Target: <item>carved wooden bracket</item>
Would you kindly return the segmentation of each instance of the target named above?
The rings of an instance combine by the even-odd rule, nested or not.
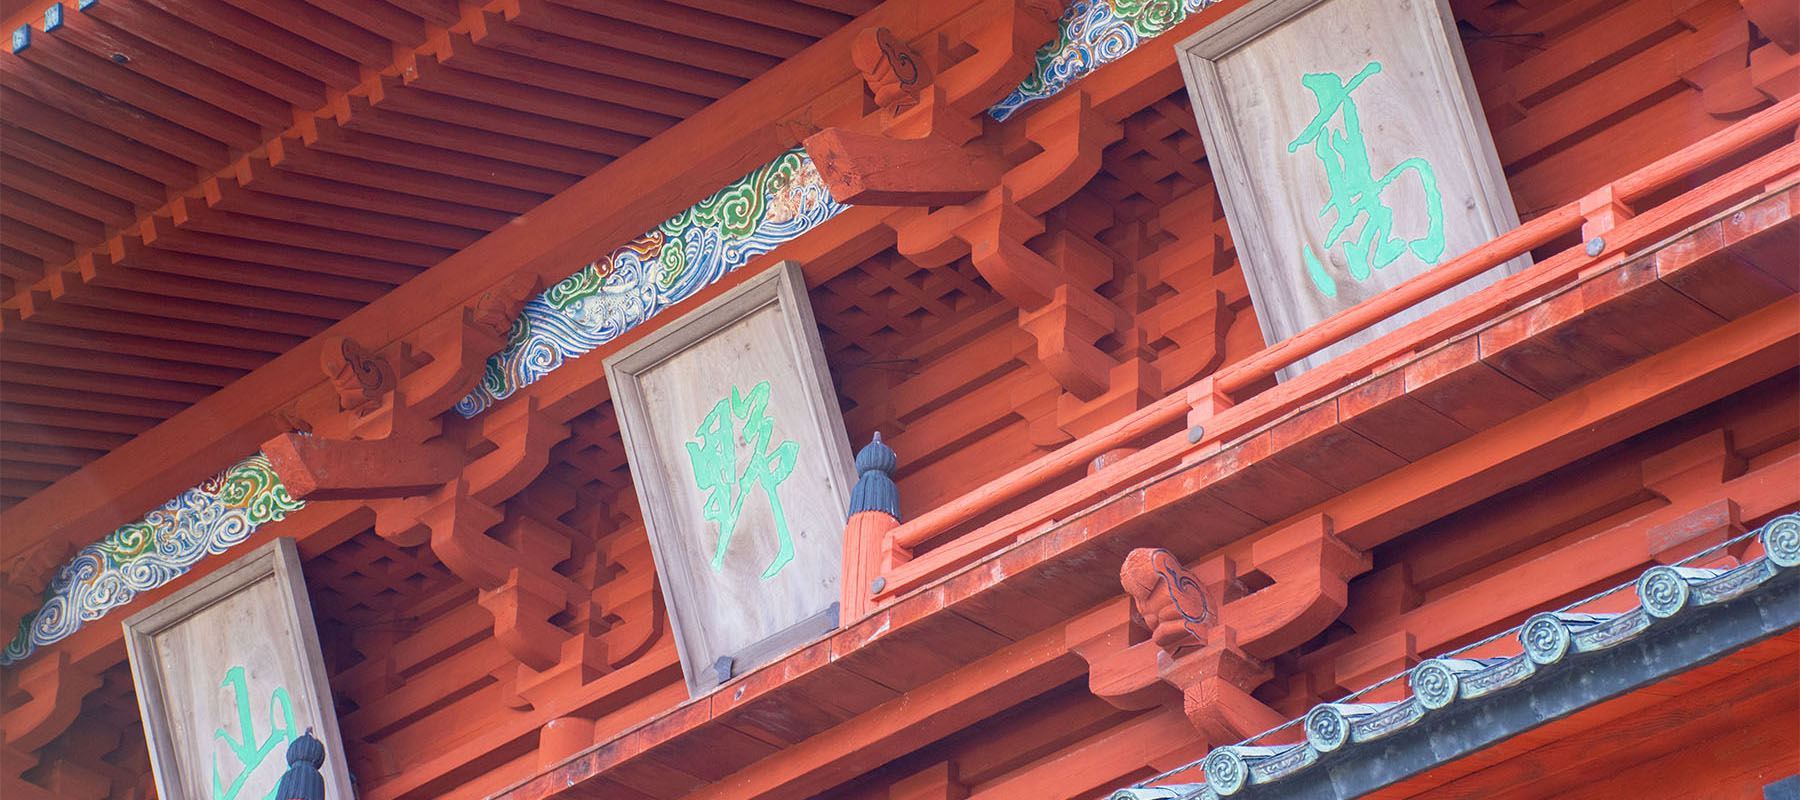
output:
[[[273,467],[295,499],[359,499],[376,513],[376,533],[404,547],[428,543],[448,569],[480,590],[479,601],[495,618],[495,637],[528,669],[541,672],[571,661],[578,675],[590,675],[607,667],[587,592],[554,568],[571,556],[572,531],[508,504],[547,467],[551,448],[569,435],[567,426],[549,419],[529,396],[490,410],[471,429],[460,424],[449,437],[440,418],[480,380],[487,358],[503,346],[513,319],[538,286],[536,278],[516,276],[497,285],[458,316],[448,317],[401,345],[407,363],[400,371],[344,339],[339,367],[341,397],[352,388],[347,419],[332,419],[329,431],[348,433],[350,438],[285,434],[263,445]],[[573,609],[579,630],[574,636],[549,620]],[[379,394],[349,379],[361,374],[378,375]]]
[[[562,660],[562,644],[570,636],[548,620],[583,601],[584,592],[553,568],[569,556],[570,538],[554,526],[519,513],[509,513],[503,504],[544,470],[552,446],[567,436],[567,426],[548,421],[529,396],[522,402],[501,407],[482,419],[481,437],[496,447],[482,456],[462,464],[449,481],[427,495],[373,501],[377,533],[403,546],[429,540],[434,552],[453,573],[481,590],[480,602],[495,617],[495,635],[522,664],[534,670],[549,670]]]
[[[261,449],[293,498],[311,500],[368,499],[426,494],[456,476],[462,465],[462,451],[441,441],[421,444],[386,439],[366,440],[338,440],[288,433],[264,443]]]
[[[1720,18],[1708,7],[1685,3],[1676,16],[1682,23],[1711,36],[1712,56],[1681,71],[1680,80],[1699,90],[1703,108],[1712,115],[1724,118],[1738,118],[1800,91],[1800,12],[1794,3],[1783,0],[1740,0],[1738,9]]]
[[[1085,401],[1106,393],[1117,360],[1098,349],[1096,342],[1127,324],[1123,313],[1095,290],[1113,278],[1113,265],[1106,255],[1077,237],[1058,233],[1034,248],[1026,243],[1045,234],[1039,215],[1068,198],[1099,170],[1103,149],[1121,135],[1118,125],[1104,121],[1081,90],[1066,92],[1026,123],[1026,137],[1040,148],[1038,154],[1005,172],[999,184],[968,204],[943,208],[897,227],[897,250],[922,266],[940,266],[966,253],[987,282],[1020,308],[1020,325],[1037,339],[1039,359],[1069,393]]]
[[[993,145],[970,143],[983,132],[982,114],[1030,72],[1037,48],[1055,35],[1054,15],[1047,24],[1039,18],[1048,12],[1060,16],[1062,3],[1050,3],[1054,9],[1015,0],[991,0],[964,40],[974,53],[935,75],[930,62],[946,60],[943,46],[924,56],[884,28],[864,29],[853,46],[852,56],[874,96],[877,110],[852,129],[830,128],[805,138],[805,145],[833,197],[843,203],[930,207],[959,204],[975,199],[998,184],[1007,166]]]
[[[841,203],[898,206],[937,206],[959,204],[977,198],[998,183],[1005,167],[994,154],[937,136],[903,139],[833,127],[806,138],[805,146],[835,199]]]
[[[848,203],[931,207],[968,202],[997,185],[1006,167],[992,145],[970,145],[982,133],[984,112],[1023,80],[1034,66],[1036,49],[1053,38],[1066,0],[988,0],[963,33],[961,41],[973,54],[945,67],[950,49],[939,38],[925,55],[883,28],[864,29],[852,47],[853,59],[875,99],[876,110],[850,129],[830,128],[806,138],[805,145],[835,199]]]
[[[1020,324],[1039,342],[1039,358],[1070,394],[1087,401],[1105,395],[1118,362],[1095,345],[1123,325],[1124,314],[1094,290],[1114,277],[1109,258],[1073,237],[1057,237],[1040,252],[1026,242],[1045,233],[1039,216],[1068,198],[1098,172],[1105,147],[1122,136],[1121,127],[1097,114],[1084,90],[1067,91],[1026,118],[1023,140],[1013,147],[1026,160],[1011,166],[996,144],[977,142],[985,112],[1033,69],[1036,49],[1056,35],[1056,23],[1068,4],[1063,0],[990,0],[962,38],[975,52],[933,75],[930,62],[942,56],[943,47],[924,55],[880,28],[863,31],[852,53],[880,107],[852,130],[831,128],[806,138],[806,146],[833,196],[841,202],[940,208],[896,225],[900,251],[919,265],[936,268],[967,253],[987,281],[1021,309]]]
[[[1369,569],[1370,559],[1335,538],[1328,519],[1321,514],[1277,531],[1252,545],[1250,563],[1241,567],[1222,555],[1203,562],[1190,571],[1166,550],[1147,548],[1131,552],[1121,569],[1121,581],[1131,602],[1111,605],[1070,623],[1068,633],[1074,648],[1090,665],[1090,690],[1120,708],[1142,709],[1180,699],[1188,719],[1215,745],[1238,740],[1282,722],[1286,717],[1250,694],[1273,676],[1266,662],[1318,634],[1346,608],[1349,579]],[[1245,578],[1264,586],[1247,592]]]
[[[1158,648],[1173,654],[1208,645],[1208,630],[1217,623],[1220,603],[1216,596],[1211,598],[1196,576],[1178,561],[1172,552],[1160,548],[1140,548],[1131,552],[1123,563],[1120,578],[1139,620],[1151,630],[1151,640]]]
[[[396,378],[394,368],[386,357],[367,349],[353,339],[345,337],[329,337],[322,342],[321,368],[337,393],[340,409],[366,414],[378,408],[384,395],[394,389]]]
[[[10,707],[0,717],[5,746],[23,752],[37,751],[66,729],[80,712],[83,698],[102,684],[101,677],[72,664],[68,653],[58,649],[17,668],[16,686],[9,686],[7,694],[17,691],[30,696],[29,700]]]
[[[949,105],[967,118],[973,118],[1003,99],[1029,75],[1034,66],[1037,49],[1057,36],[1057,22],[1068,6],[1068,0],[988,0],[983,17],[972,21],[963,35],[964,41],[975,48],[975,54],[942,72],[936,83],[943,88]]]
[[[16,632],[25,614],[40,606],[45,592],[56,570],[69,560],[75,552],[75,546],[71,542],[47,539],[21,553],[0,570],[0,631]]]
[[[891,116],[907,111],[919,103],[922,90],[932,83],[932,68],[918,52],[884,27],[863,29],[852,46],[852,59],[871,91],[876,105]]]

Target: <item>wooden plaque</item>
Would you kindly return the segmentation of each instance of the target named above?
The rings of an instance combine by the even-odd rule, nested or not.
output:
[[[1180,61],[1266,342],[1272,345],[1518,226],[1517,216],[1475,93],[1452,14],[1445,0],[1262,0],[1243,7],[1177,45]],[[1529,264],[1522,257],[1472,279],[1283,371],[1285,380]]]
[[[166,800],[260,800],[270,795],[287,767],[286,747],[309,728],[326,748],[325,775],[328,800],[353,797],[334,708],[294,542],[286,538],[274,540],[124,621],[125,638],[159,798]]]
[[[836,627],[844,525],[854,474],[852,457],[799,267],[786,261],[619,351],[604,364],[689,690],[695,697],[728,679]]]

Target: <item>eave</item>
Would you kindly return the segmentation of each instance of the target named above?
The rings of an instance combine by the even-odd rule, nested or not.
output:
[[[1450,653],[1407,672],[1413,693],[1402,700],[1356,705],[1324,704],[1305,716],[1301,743],[1221,746],[1182,772],[1194,777],[1204,767],[1206,783],[1135,787],[1115,791],[1111,800],[1217,800],[1222,797],[1263,798],[1358,798],[1436,770],[1427,783],[1455,780],[1482,767],[1459,768],[1460,761],[1533,730],[1660,681],[1701,671],[1686,680],[1692,686],[1794,653],[1791,631],[1800,626],[1800,574],[1792,569],[1800,559],[1800,515],[1778,516],[1756,533],[1762,556],[1712,569],[1686,566],[1726,548],[1707,550],[1677,567],[1655,566],[1635,581],[1577,605],[1582,608],[1607,596],[1635,592],[1639,603],[1623,613],[1592,614],[1573,609],[1535,614],[1525,624],[1482,642],[1517,637],[1520,654],[1476,660]],[[1705,671],[1706,665],[1748,649],[1735,663]],[[1731,542],[1748,547],[1749,533]]]
[[[551,197],[512,209],[527,212],[402,282],[357,297],[367,304],[243,375],[219,375],[218,390],[0,514],[0,523],[13,533],[0,546],[0,564],[17,565],[34,554],[83,546],[220,470],[293,424],[285,418],[327,416],[337,411],[335,396],[318,368],[321,342],[333,337],[352,338],[372,351],[397,353],[400,340],[415,339],[433,324],[452,323],[461,310],[510,277],[537,277],[545,286],[789,149],[808,128],[860,111],[862,84],[848,51],[858,28],[834,33]],[[264,174],[262,160],[309,156],[313,132],[323,136],[339,128],[337,111],[355,115],[361,99],[337,95],[339,109],[297,114],[295,134],[253,151],[204,181],[224,187],[200,198],[173,197],[172,211],[158,207],[125,235],[142,238],[177,233],[187,207],[211,214],[204,197],[224,197],[242,179]],[[860,19],[862,25],[883,25],[908,38],[954,24],[975,4],[906,1],[885,3]],[[79,263],[44,279],[58,284],[18,296],[11,326],[25,323],[26,310],[56,307],[63,295],[85,291],[90,278],[113,267],[110,261],[132,243],[116,236],[119,246],[97,254],[85,273]],[[427,61],[453,62],[468,36],[447,30],[416,53],[406,52],[390,72],[443,70]],[[499,33],[518,23],[517,17],[471,9],[459,29]],[[377,89],[391,75],[368,78]]]
[[[1228,375],[1143,410],[1045,460],[1150,441],[1135,453],[924,556],[933,568],[864,618],[822,640],[556,764],[496,797],[602,796],[620,786],[654,796],[785,797],[810,795],[941,734],[1081,673],[1077,649],[1094,631],[1129,624],[1114,567],[1134,546],[1163,546],[1185,559],[1213,552],[1249,571],[1259,565],[1258,543],[1315,519],[1349,548],[1366,551],[1418,525],[1800,365],[1800,313],[1792,279],[1737,271],[1755,263],[1778,271],[1800,228],[1793,218],[1800,151],[1791,144],[1606,232],[1604,248],[1570,250],[1301,378],[1231,406],[1210,391]],[[1398,403],[1450,409],[1468,391],[1488,391],[1487,423],[1465,418],[1464,436],[1418,441],[1412,463],[1361,472],[1333,435],[1359,438]],[[1579,351],[1586,326],[1654,332],[1639,343],[1656,350],[1601,364]],[[1607,534],[1619,570],[1642,561],[1635,526]],[[1766,286],[1764,295],[1729,293],[1710,305],[1679,290],[1725,284]],[[1580,587],[1543,583],[1507,602],[1529,607]],[[1548,223],[1484,254],[1502,260],[1559,223]],[[668,784],[645,777],[680,772],[697,752],[708,753],[707,777],[685,773]],[[1525,394],[1491,395],[1501,375],[1531,389]],[[1713,322],[1693,328],[1667,324],[1698,309]],[[1746,516],[1773,513],[1794,499],[1770,496],[1771,506],[1744,509]],[[1257,360],[1247,369],[1276,370],[1291,351]],[[1152,438],[1185,418],[1202,431]],[[878,686],[846,706],[841,686]],[[1059,471],[1039,463],[1020,471],[1041,476]],[[1725,143],[1702,146],[1714,158],[1731,148]],[[1764,137],[1751,126],[1739,142]],[[991,484],[978,494],[1005,496]]]

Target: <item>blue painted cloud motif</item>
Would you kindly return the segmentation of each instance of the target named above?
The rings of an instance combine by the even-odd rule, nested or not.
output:
[[[264,455],[258,453],[146,514],[140,521],[121,527],[101,541],[84,548],[52,577],[42,608],[22,620],[16,636],[0,654],[0,666],[26,659],[37,648],[63,639],[84,625],[133,600],[138,593],[156,588],[181,575],[207,555],[223,553],[246,540],[262,524],[281,519],[305,503],[292,499]]]
[[[1004,121],[1028,104],[1051,97],[1100,66],[1123,57],[1145,41],[1165,33],[1194,13],[1212,4],[1215,0],[1074,0],[1060,21],[1058,37],[1037,51],[1034,71],[1011,94],[988,111],[995,120]]]
[[[801,235],[848,208],[832,200],[805,150],[796,148],[577,272],[527,303],[501,351],[489,360],[480,386],[457,404],[457,412],[470,417],[560,367],[566,360],[597,348],[779,245]],[[207,554],[219,553],[244,540],[262,524],[277,520],[304,504],[290,498],[261,454],[255,454],[203,485],[185,493],[78,553],[53,579],[44,607],[23,621],[18,635],[0,656],[0,665],[15,663],[147,591],[176,578]],[[1058,37],[1038,51],[1032,75],[988,113],[1002,122],[1028,104],[1052,96],[1100,66],[1122,57],[1144,42],[1167,31],[1215,0],[1075,0],[1060,21]]]
[[[589,265],[526,304],[503,349],[489,360],[482,383],[455,407],[464,417],[472,416],[561,366],[564,361],[595,349],[765,253],[835,216],[847,207],[833,200],[805,150],[796,148],[641,237]]]

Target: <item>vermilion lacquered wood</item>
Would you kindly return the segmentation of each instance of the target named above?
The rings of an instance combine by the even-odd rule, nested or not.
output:
[[[405,115],[471,127],[493,133],[576,149],[592,155],[620,156],[642,142],[642,138],[604,128],[597,129],[556,117],[513,111],[500,107],[445,95],[429,94],[415,87],[421,84],[417,81],[407,84],[391,79],[381,83],[381,94],[373,101],[376,105]]]
[[[735,25],[731,21],[684,6],[651,3],[646,0],[558,0],[559,4],[679,34],[693,35],[743,49],[783,58],[792,57],[807,46],[807,37],[779,27]]]
[[[217,104],[190,95],[167,84],[138,74],[131,70],[120,70],[110,57],[112,51],[102,54],[77,46],[54,32],[34,38],[33,44],[17,54],[26,61],[134,106],[142,113],[151,114],[203,133],[209,138],[239,148],[253,147],[261,138],[258,122],[269,124],[271,116],[266,105],[256,121],[220,108]],[[155,59],[159,53],[144,53],[148,59]],[[284,115],[276,113],[272,119],[279,121]]]
[[[162,282],[170,276],[184,276],[214,285],[227,284],[226,291],[236,298],[254,298],[256,287],[305,296],[315,296],[352,301],[359,305],[380,295],[389,285],[370,280],[322,274],[255,263],[229,260],[146,246],[140,237],[126,234],[109,242],[109,251],[77,262],[84,280],[107,286],[108,275],[140,271],[147,274],[135,276],[147,281]],[[238,282],[241,286],[232,287],[226,282]],[[249,292],[240,295],[236,292],[248,288]],[[121,277],[121,281],[131,281],[133,277]]]
[[[142,210],[159,206],[166,200],[164,187],[151,177],[128,170],[85,152],[66,146],[32,131],[8,124],[0,129],[8,143],[7,154],[18,158],[20,163],[36,170],[67,177],[100,193],[99,203],[111,198],[117,198]],[[20,103],[31,103],[21,98]],[[8,170],[9,179],[14,173]],[[19,106],[9,105],[10,110]]]
[[[770,106],[752,95],[735,94],[683,125],[714,143],[706,146],[672,142],[655,147],[648,145],[601,171],[583,190],[539,211],[530,223],[507,227],[508,234],[465,251],[457,261],[478,266],[474,271],[446,262],[443,273],[468,282],[469,291],[433,280],[365,312],[364,320],[349,327],[374,324],[386,332],[416,328],[391,316],[392,309],[413,309],[409,314],[437,314],[468,299],[487,280],[526,265],[526,270],[558,270],[591,256],[589,239],[612,242],[627,239],[710,191],[697,186],[714,184],[704,175],[717,175],[719,182],[735,177],[786,147],[773,125],[790,109]],[[851,36],[846,34],[757,80],[808,97],[852,78],[854,68],[845,57]],[[317,381],[308,377],[310,365],[295,369],[272,364],[267,374],[277,383],[293,383],[290,388],[250,389],[243,400],[219,402],[253,418],[248,408],[265,406],[276,397],[291,399]],[[892,23],[903,31],[925,30],[958,13],[959,8],[934,6],[915,17],[890,5],[871,21]],[[250,254],[239,249],[211,248],[207,255],[242,258]],[[644,182],[645,191],[619,192],[620,182]],[[317,363],[313,353],[304,350],[292,355],[301,364]],[[205,426],[216,429],[220,418],[199,410],[194,419],[209,419]],[[24,528],[46,531],[59,526],[46,519],[43,524],[24,524]],[[145,497],[160,497],[178,489],[154,488]],[[133,468],[131,472],[155,482],[164,479]],[[687,170],[670,174],[668,164],[687,164]],[[189,240],[181,244],[197,250],[200,242]],[[540,235],[539,231],[556,230],[553,236]]]
[[[757,52],[720,44],[682,32],[663,31],[551,4],[545,0],[516,0],[507,9],[508,18],[518,18],[530,27],[596,44],[604,44],[666,61],[682,63],[747,80],[780,63],[780,59]]]
[[[424,221],[471,230],[487,230],[503,224],[514,216],[509,213],[449,202],[445,200],[411,195],[278,169],[267,160],[251,157],[240,161],[235,167],[239,184],[263,194]]]
[[[65,210],[91,218],[110,226],[121,226],[132,217],[131,204],[107,193],[84,186],[56,171],[46,170],[26,161],[13,157],[9,153],[0,157],[0,179],[9,190],[17,190],[45,200]]]
[[[196,2],[169,0],[151,0],[148,4],[174,17],[190,19],[206,18],[206,29],[246,49],[260,54],[323,83],[341,90],[355,84],[359,78],[355,60],[339,54],[306,39],[299,34],[218,0],[200,0]],[[373,48],[374,44],[365,40],[364,48]]]
[[[703,724],[722,725],[730,732],[686,733],[663,729],[656,742],[673,742],[667,753],[629,733],[635,724],[675,705],[672,653],[652,646],[616,672],[568,684],[571,688],[551,704],[517,709],[518,699],[508,699],[522,675],[500,646],[481,637],[492,628],[487,609],[472,602],[474,590],[450,589],[416,602],[371,628],[354,628],[353,682],[367,741],[351,745],[349,754],[371,797],[483,796],[530,777],[543,769],[536,751],[540,727],[548,720],[577,716],[595,720],[594,739],[618,741],[606,777],[581,781],[573,791],[546,779],[545,787],[562,791],[562,796],[678,797],[700,789],[715,796],[803,796],[825,791],[850,798],[885,798],[906,791],[956,792],[959,784],[979,794],[1098,792],[1125,781],[1143,778],[1199,754],[1186,736],[1180,754],[1150,753],[1150,741],[1180,734],[1179,727],[1161,728],[1154,714],[1083,713],[1080,702],[1087,694],[1078,673],[1055,689],[1040,690],[1037,684],[1010,695],[1005,700],[960,709],[953,700],[921,730],[889,736],[855,726],[887,690],[813,652],[806,667],[797,659],[771,674],[745,677],[745,707],[734,704],[729,694],[714,695],[710,721]],[[1399,409],[1411,403],[1414,410],[1428,408],[1400,392],[1406,388],[1404,368],[1388,374],[1387,394],[1371,391],[1365,406],[1349,402],[1354,393],[1382,382],[1356,383],[1382,369],[1405,365],[1416,344],[1407,344],[1346,372],[1340,384],[1278,394],[1268,406],[1219,417],[1218,433],[1233,445],[1245,435],[1266,435],[1268,458],[1339,489],[1348,487],[1337,508],[1353,522],[1352,533],[1371,536],[1403,534],[1431,520],[1430,539],[1455,542],[1440,557],[1406,551],[1432,583],[1409,601],[1405,585],[1384,594],[1386,604],[1355,619],[1350,651],[1320,651],[1332,663],[1284,675],[1258,693],[1286,715],[1303,712],[1334,679],[1376,673],[1381,665],[1396,662],[1386,619],[1404,613],[1409,602],[1446,603],[1472,573],[1491,568],[1509,572],[1515,582],[1547,581],[1545,592],[1598,579],[1582,572],[1529,566],[1533,559],[1505,560],[1522,552],[1506,552],[1503,541],[1519,541],[1524,548],[1549,547],[1552,553],[1570,530],[1583,536],[1641,518],[1659,529],[1676,530],[1696,509],[1711,508],[1714,498],[1668,481],[1668,469],[1646,471],[1644,454],[1605,446],[1721,394],[1770,369],[1792,369],[1778,361],[1779,345],[1737,350],[1727,343],[1745,330],[1725,328],[1726,322],[1698,299],[1672,289],[1640,264],[1605,286],[1615,275],[1601,264],[1601,274],[1579,287],[1580,300],[1554,300],[1554,308],[1489,338],[1497,345],[1526,342],[1560,355],[1595,376],[1611,371],[1620,379],[1580,384],[1574,372],[1555,389],[1541,384],[1542,394],[1568,393],[1474,435],[1458,425],[1439,431],[1441,440],[1420,441],[1408,456],[1428,462],[1395,469],[1380,477],[1361,474],[1362,464],[1328,460],[1331,448],[1322,445],[1342,428],[1375,442],[1387,451],[1406,449],[1394,440],[1430,438],[1406,427],[1408,416]],[[892,425],[931,458],[916,462],[904,451],[910,472],[902,477],[903,498],[924,500],[918,511],[955,496],[981,480],[1036,457],[1033,442],[1055,428],[1054,394],[1046,405],[1043,379],[1028,342],[1019,348],[991,322],[1016,313],[976,292],[956,300],[938,287],[956,279],[955,268],[911,273],[875,256],[892,243],[890,223],[900,221],[874,209],[857,209],[786,246],[785,253],[804,252],[809,282],[834,282],[814,289],[815,306],[847,321],[824,335],[837,341],[854,376],[840,389],[860,430]],[[920,566],[923,583],[948,578],[936,610],[897,609],[905,628],[917,628],[919,639],[896,639],[895,657],[946,637],[941,653],[963,658],[971,647],[990,640],[944,616],[944,625],[920,624],[948,612],[1003,639],[1026,639],[1080,613],[1094,602],[1117,596],[1116,571],[1108,568],[1133,545],[1166,543],[1191,557],[1222,546],[1241,559],[1248,549],[1231,543],[1262,526],[1234,509],[1210,498],[1195,476],[1197,469],[1146,482],[1187,456],[1200,460],[1221,447],[1204,441],[1200,449],[1188,448],[1182,427],[1185,409],[1171,414],[1169,425],[1131,443],[1140,446],[1148,439],[1175,439],[1136,461],[1114,461],[1118,447],[1100,451],[1108,462],[1096,466],[1096,476],[1111,473],[1117,480],[1096,480],[1060,497],[1048,513],[1019,516],[992,530],[986,548],[962,548],[962,556]],[[1133,263],[1147,252],[1161,255],[1162,283],[1149,279],[1147,289],[1122,288],[1119,302],[1130,310],[1160,306],[1169,291],[1185,292],[1216,277],[1211,264],[1225,264],[1229,271],[1230,242],[1178,251],[1168,240],[1206,234],[1208,225],[1182,223],[1176,213],[1162,214],[1162,222],[1130,210],[1144,198],[1191,196],[1200,153],[1176,133],[1180,122],[1137,115],[1180,87],[1166,67],[1167,56],[1143,47],[1082,82],[1116,116],[1133,120],[1125,125],[1128,135],[1104,159],[1101,175],[1045,221],[1054,226],[1069,226],[1116,252],[1120,263]],[[539,481],[546,494],[528,501],[530,506],[568,508],[558,504],[577,501],[579,509],[567,513],[602,532],[620,524],[632,531],[630,500],[609,504],[607,492],[631,492],[614,454],[607,449],[606,390],[583,376],[580,360],[526,391],[561,411],[587,413]],[[333,589],[378,605],[387,590],[406,586],[408,570],[403,565],[414,559],[431,562],[429,549],[382,559],[373,551],[328,556],[321,551],[367,532],[367,520],[317,504],[273,527],[305,537],[309,575],[315,568],[330,574]],[[1605,172],[1642,154],[1660,155],[1673,148],[1668,136],[1629,136],[1632,126],[1613,120],[1587,122],[1619,154],[1582,151],[1586,164],[1559,160],[1586,145],[1585,129],[1578,120],[1554,120],[1584,131],[1545,160],[1558,174],[1546,176],[1541,170],[1516,182],[1521,191],[1555,198],[1550,205],[1576,200],[1615,175]],[[177,274],[241,268],[265,283],[318,275],[319,287],[283,284],[279,291],[299,298],[381,290],[367,282],[251,263],[193,258],[139,246],[137,255]],[[1740,444],[1748,473],[1766,486],[1790,468],[1791,425],[1773,412],[1739,414],[1724,425]],[[223,427],[201,438],[207,448],[247,453],[260,440],[232,439],[227,427],[247,424],[245,417],[285,407],[302,396],[303,381],[289,389],[266,384],[260,394],[231,393],[232,401],[208,404]],[[1568,493],[1540,499],[1500,495],[1516,512],[1499,514],[1484,524],[1464,523],[1467,514],[1453,512],[1514,481],[1604,448],[1557,477],[1569,484]],[[437,311],[420,298],[448,297],[459,290],[453,283],[414,287],[406,307],[383,305],[385,317],[359,323],[366,343],[379,346]],[[1575,10],[1516,7],[1506,4],[1468,11],[1469,19],[1505,19],[1519,31],[1547,31],[1552,41],[1571,27],[1582,29],[1581,13],[1595,13],[1591,5],[1569,4]],[[509,237],[508,250],[471,247],[488,261],[510,258],[509,269],[560,247],[552,240],[591,222],[570,209],[560,222],[567,230],[534,229],[537,239]],[[60,775],[74,776],[77,769],[115,776],[117,787],[130,782],[102,759],[83,756],[70,743],[89,742],[96,726],[110,716],[76,725],[48,754]],[[733,763],[765,750],[756,743],[782,749],[704,789],[681,767],[711,744],[738,744],[721,750]],[[1626,219],[1616,230],[1631,253],[1709,213],[1704,202],[1644,223]],[[1610,346],[1602,358],[1549,349],[1567,344],[1584,325],[1603,324],[1598,332],[1617,331],[1648,353],[1683,352],[1678,362]],[[581,577],[607,590],[627,592],[632,600],[606,600],[619,628],[643,625],[652,618],[652,582],[640,573],[632,577],[636,590]],[[102,625],[86,628],[59,647],[77,655],[83,669],[99,669],[115,658]],[[1700,109],[1691,89],[1669,87],[1666,101],[1622,98],[1633,125],[1659,117],[1662,108]],[[1195,349],[1214,342],[1228,364],[1257,349],[1234,331],[1242,330],[1247,308],[1237,305],[1239,320],[1196,340]],[[141,467],[200,475],[217,467],[184,460],[185,442],[161,439],[153,461],[134,460]],[[1471,626],[1493,625],[1496,610],[1462,602],[1431,606],[1460,614],[1435,635],[1465,635]],[[1006,510],[1087,472],[1090,460],[1073,463],[992,507]],[[657,206],[662,177],[629,187],[647,187],[646,221],[636,227],[620,222],[619,237],[629,237],[681,206]],[[854,347],[868,347],[890,335],[910,344],[895,355],[904,361],[863,365]],[[786,144],[767,143],[768,151],[733,150],[718,157],[736,176]],[[113,488],[105,500],[137,492],[148,505],[153,499],[134,476],[89,474]],[[1008,679],[1001,671],[959,680],[963,697],[979,696]],[[1751,504],[1742,513],[1779,501],[1779,494],[1765,488],[1731,487],[1731,495]],[[588,100],[546,88],[518,103],[561,102],[568,108],[593,109]],[[1780,245],[1781,239],[1754,239],[1732,254],[1756,263]],[[1336,428],[1327,412],[1291,415],[1349,385],[1353,394],[1338,396]],[[1118,226],[1145,225],[1143,236],[1115,229],[1103,235],[1095,206],[1114,206]],[[909,328],[904,317],[916,307],[958,321],[939,330],[939,324]],[[1786,296],[1777,290],[1730,310],[1726,317],[1740,318]],[[1680,499],[1670,500],[1669,516],[1646,516],[1662,496],[1642,488],[1652,481]],[[1419,338],[1426,348],[1480,326],[1471,322],[1453,330],[1436,329]],[[1147,343],[1123,334],[1120,346],[1168,350],[1159,332]],[[1734,331],[1730,336],[1706,338],[1708,357],[1683,346],[1696,335]],[[104,375],[71,373],[65,382],[105,389]],[[1628,45],[1582,49],[1591,64]],[[1659,130],[1712,131],[1714,122],[1671,124]],[[1594,263],[1553,263],[1569,275],[1594,271]],[[97,287],[163,297],[165,293],[93,281]],[[1190,377],[1170,379],[1150,393],[1176,391]],[[1568,498],[1586,491],[1598,498],[1590,509]],[[565,262],[591,257],[598,244],[588,242],[587,252],[563,254]],[[312,374],[305,357],[288,360],[296,374]],[[1535,92],[1552,97],[1564,89],[1553,79]],[[318,522],[318,513],[345,513],[341,523]],[[504,94],[493,81],[467,93]],[[1194,313],[1187,305],[1168,305],[1172,318]],[[466,301],[481,289],[475,286],[440,308]],[[394,216],[426,219],[397,203]],[[409,184],[422,199],[433,194],[421,181]],[[373,193],[358,200],[366,205],[397,193]],[[851,675],[863,690],[838,692]],[[486,263],[473,258],[455,261],[462,270]],[[0,492],[13,494],[21,484],[9,477]],[[28,290],[17,307],[39,308]],[[188,384],[143,385],[167,393]],[[1510,42],[1475,41],[1535,53]],[[1520,297],[1538,297],[1549,287],[1538,285]],[[1431,373],[1433,386],[1455,372]],[[480,201],[481,192],[469,192],[466,208]],[[292,197],[246,184],[254,193]],[[1680,324],[1655,324],[1661,313]],[[452,435],[469,433],[451,419]],[[909,680],[898,667],[888,680]],[[455,57],[440,63],[432,56],[420,62],[454,65]],[[1635,208],[1640,213],[1655,213],[1654,203]],[[1488,367],[1519,381],[1497,363]],[[1543,96],[1516,100],[1531,107]],[[308,313],[294,300],[290,313]],[[339,163],[357,166],[374,164],[342,159]],[[1535,65],[1542,56],[1518,55]],[[1663,426],[1688,425],[1693,416]],[[789,752],[804,753],[804,760],[790,760]],[[918,663],[945,663],[922,655]],[[762,99],[779,98],[779,91],[761,94]],[[457,213],[455,208],[435,208],[443,214]],[[89,704],[104,708],[103,696]]]
[[[186,364],[196,369],[180,369],[170,364],[167,376],[182,381],[204,375],[223,384],[225,378],[251,369],[258,360],[254,355],[225,347],[181,341],[170,338],[147,336],[132,337],[128,342],[116,343],[99,332],[34,319],[8,327],[9,346],[15,342],[23,346],[20,360],[45,358],[34,345],[74,348],[87,353],[70,354],[92,368],[125,367],[133,374],[157,377],[155,364],[146,364],[141,367],[126,367],[126,360],[93,359],[99,354],[157,359]]]
[[[481,102],[498,108],[518,110],[544,117],[642,137],[652,136],[675,122],[676,118],[614,103],[609,103],[579,94],[578,87],[542,87],[518,83],[455,67],[456,59],[446,62],[436,57],[416,59],[405,77],[407,85],[431,92]]]

